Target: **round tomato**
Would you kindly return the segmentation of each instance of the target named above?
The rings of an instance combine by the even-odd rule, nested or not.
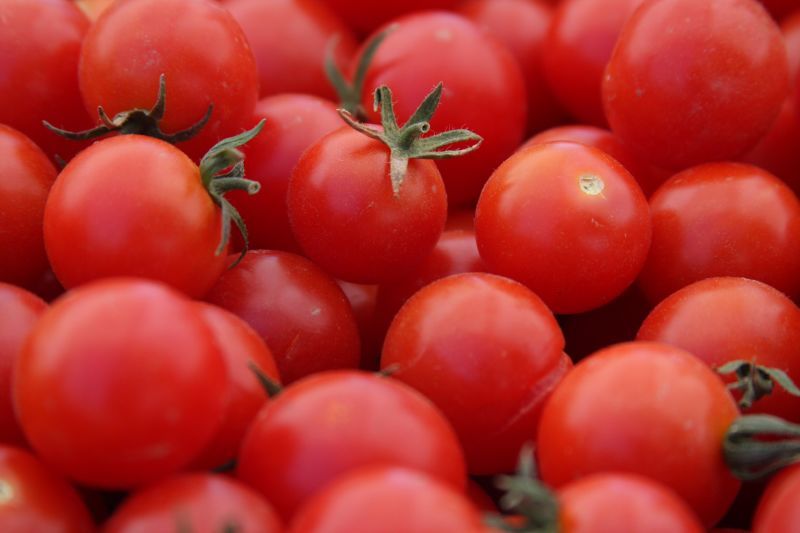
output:
[[[15,365],[13,386],[15,404],[22,427],[31,444],[42,459],[81,483],[102,488],[128,488],[168,475],[187,465],[204,448],[220,425],[227,398],[228,376],[224,361],[205,322],[193,303],[165,286],[144,281],[118,279],[101,281],[72,291],[52,305],[34,326]]]
[[[293,533],[351,533],[355,531],[372,531],[384,533],[440,533],[444,532],[479,533],[485,531],[480,513],[462,493],[436,479],[415,471],[396,467],[374,467],[360,469],[351,474],[342,476],[313,498],[304,506],[292,522],[289,531]]]
[[[360,358],[359,334],[351,306],[342,291],[331,277],[305,258],[284,252],[256,250],[248,252],[239,265],[223,274],[207,296],[208,301],[232,312],[244,320],[262,337],[273,354],[283,382],[290,383],[311,373],[337,368],[357,368]]]
[[[710,163],[688,169],[672,177],[659,188],[650,200],[653,229],[652,245],[638,283],[653,304],[688,284],[710,277],[725,276],[740,276],[765,282],[792,297],[800,295],[800,201],[782,181],[765,171],[754,166],[732,163]]]
[[[163,141],[138,135],[124,135],[97,142],[74,158],[58,177],[47,200],[44,217],[44,241],[53,270],[64,287],[70,288],[95,279],[112,276],[138,276],[162,281],[194,297],[201,297],[212,286],[225,268],[227,255],[215,253],[220,241],[222,219],[220,211],[203,185],[199,169],[182,151]]]
[[[548,395],[571,366],[562,353],[564,339],[552,314],[537,296],[518,283],[491,274],[467,273],[448,277],[434,282],[417,292],[398,312],[387,333],[380,365],[395,378],[419,390],[438,406],[453,425],[465,450],[470,472],[474,474],[497,474],[513,469],[523,443],[534,439],[541,408]]]
[[[633,148],[654,163],[668,168],[678,168],[736,157],[754,146],[769,129],[787,95],[789,82],[786,50],[780,30],[763,7],[753,0],[663,0],[643,4],[625,24],[606,70],[603,86],[605,111],[612,130]]]
[[[256,488],[273,504],[284,519],[289,519],[309,498],[338,477],[360,467],[376,465],[402,466],[425,472],[461,491],[467,486],[463,454],[455,434],[443,415],[427,400],[413,390],[389,378],[355,371],[321,372],[290,386],[261,410],[244,440],[237,468],[238,477]]]
[[[696,357],[678,348],[656,343],[633,342],[609,347],[594,354],[577,365],[554,390],[542,413],[537,442],[537,454],[542,481],[557,488],[588,474],[615,471],[644,475],[672,489],[692,507],[706,526],[712,526],[725,514],[741,484],[727,469],[722,452],[722,441],[728,427],[739,415],[735,402],[718,376]]]
[[[636,278],[647,256],[651,237],[651,225],[647,201],[633,177],[620,163],[596,148],[569,142],[556,142],[532,146],[513,155],[495,171],[482,192],[477,206],[475,223],[478,248],[490,271],[510,277],[528,286],[556,313],[576,313],[590,310],[609,302],[622,293]]]
[[[237,532],[244,533],[280,533],[284,531],[279,517],[271,505],[253,490],[230,478],[211,474],[192,474],[173,477],[149,486],[126,499],[105,525],[103,531],[107,533],[177,532],[208,533]]]
[[[0,281],[33,288],[47,270],[48,266],[42,233],[43,215],[48,192],[56,178],[56,170],[43,152],[33,142],[20,132],[0,124]]]
[[[800,529],[800,465],[790,467],[771,480],[757,508],[752,527],[753,533],[789,533]]]
[[[91,533],[96,530],[88,511],[75,489],[56,473],[29,452],[6,445],[0,445],[0,530],[10,533],[15,532],[42,532]]]
[[[168,134],[184,130],[199,122],[213,104],[210,118],[196,137],[180,146],[196,161],[218,141],[249,127],[259,90],[256,62],[243,31],[234,19],[223,7],[209,0],[125,0],[115,2],[91,27],[82,46],[79,68],[80,88],[86,108],[93,116],[101,105],[109,117],[133,109],[150,109],[157,94],[161,74],[166,78],[166,107],[160,128]]]

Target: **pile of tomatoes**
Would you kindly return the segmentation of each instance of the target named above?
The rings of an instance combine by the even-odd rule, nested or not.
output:
[[[800,6],[791,0],[142,0],[0,0],[0,532],[410,533],[800,531],[800,316]]]

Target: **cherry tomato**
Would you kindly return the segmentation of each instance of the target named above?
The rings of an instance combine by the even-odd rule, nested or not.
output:
[[[653,309],[641,326],[636,339],[662,342],[682,348],[697,356],[713,368],[735,360],[743,360],[762,366],[784,370],[795,382],[800,382],[800,309],[781,292],[763,283],[743,278],[710,278],[689,285],[669,296]],[[800,423],[800,399],[790,395],[775,383],[773,393],[758,400],[749,412],[773,414]],[[734,382],[734,376],[727,376],[725,381]]]
[[[528,109],[527,132],[533,133],[565,121],[566,113],[558,103],[544,76],[543,55],[547,33],[553,17],[553,9],[544,0],[468,0],[459,7],[459,13],[472,20],[475,24],[502,43],[510,50],[521,67],[527,91],[527,105]],[[599,95],[599,79],[597,89]]]
[[[311,373],[337,368],[354,368],[358,366],[360,355],[358,330],[350,304],[334,280],[310,261],[289,253],[257,250],[249,252],[237,267],[226,272],[208,294],[208,301],[232,312],[247,322],[264,340],[273,354],[283,382],[290,383]]]
[[[271,505],[252,489],[228,477],[210,474],[192,474],[173,477],[152,485],[134,494],[124,501],[104,527],[104,533],[121,533],[187,531],[194,533],[218,533],[229,531],[244,533],[280,533],[284,531],[279,517]]]
[[[220,241],[221,213],[202,184],[198,167],[182,151],[167,143],[153,138],[136,135],[126,135],[102,140],[79,154],[59,175],[48,197],[44,217],[44,239],[51,265],[60,282],[68,288],[102,277],[131,275],[162,281],[194,297],[202,297],[225,269],[226,255],[214,253]]]
[[[226,363],[229,380],[225,413],[222,424],[217,430],[215,437],[207,444],[204,451],[193,463],[194,467],[211,469],[221,467],[236,457],[242,440],[247,429],[259,410],[267,400],[267,394],[251,365],[255,365],[262,373],[278,384],[280,379],[276,365],[271,352],[262,339],[248,324],[234,314],[210,304],[198,303],[202,314]]]
[[[328,48],[333,38],[337,39],[334,51],[336,64],[346,65],[356,52],[357,42],[355,37],[345,24],[320,0],[265,1],[261,0],[227,0],[223,4],[241,26],[255,55],[258,68],[261,97],[285,93],[302,93],[319,96],[333,100],[337,96],[325,73],[324,68]]]
[[[12,401],[12,369],[22,350],[23,343],[37,320],[47,307],[46,303],[36,296],[20,288],[0,282],[0,443],[21,446],[26,446],[26,440],[17,420]]]
[[[776,20],[780,20],[787,16],[798,8],[797,2],[794,0],[760,0],[761,2],[773,16]]]
[[[400,124],[407,120],[424,97],[437,83],[442,82],[444,86],[441,104],[431,123],[431,132],[438,132],[458,128],[467,128],[485,139],[479,149],[472,153],[455,159],[436,161],[444,180],[450,205],[464,205],[473,203],[494,168],[513,152],[522,140],[527,116],[525,86],[520,68],[511,53],[465,18],[450,13],[430,12],[411,15],[398,20],[396,28],[380,45],[367,72],[362,103],[365,109],[373,110],[372,90],[381,85],[388,85],[395,94],[395,107]],[[372,120],[377,120],[377,113],[371,113]]]
[[[240,453],[237,472],[240,479],[253,486],[272,502],[283,518],[288,520],[308,499],[339,476],[361,467],[375,465],[402,466],[425,472],[461,491],[465,489],[466,479],[463,455],[455,434],[443,415],[426,399],[410,388],[392,379],[354,371],[336,371],[316,374],[288,387],[261,410],[246,436]]]
[[[800,466],[791,466],[772,479],[757,508],[752,527],[753,533],[789,533],[800,529],[800,473]]]
[[[378,322],[376,311],[378,286],[358,284],[337,280],[338,284],[346,296],[353,310],[358,327],[361,343],[361,358],[359,368],[366,370],[377,370],[380,351],[385,331]]]
[[[163,285],[145,281],[114,279],[94,283],[74,290],[53,304],[35,325],[15,365],[13,387],[20,424],[34,449],[44,461],[82,483],[102,488],[128,488],[165,476],[187,465],[205,447],[221,423],[227,397],[228,377],[225,364],[199,311],[192,302]]]
[[[542,404],[571,365],[562,354],[564,340],[552,314],[537,296],[518,283],[491,274],[469,273],[451,276],[432,283],[415,294],[398,312],[386,336],[381,361],[381,368],[392,370],[392,376],[422,392],[438,406],[453,425],[465,450],[470,473],[475,474],[497,474],[513,469],[523,443],[534,439]]]
[[[694,356],[678,348],[656,343],[633,342],[609,347],[594,354],[577,365],[554,390],[542,413],[537,442],[537,454],[542,481],[557,488],[588,474],[615,471],[644,475],[671,488],[692,507],[706,526],[712,526],[721,518],[732,502],[741,483],[729,473],[723,459],[721,444],[727,428],[739,414],[735,402],[718,376]]]
[[[646,258],[651,238],[651,227],[647,201],[632,176],[620,163],[596,148],[569,142],[556,142],[533,146],[516,153],[495,171],[481,194],[476,213],[476,235],[479,252],[491,271],[522,282],[537,294],[555,313],[575,313],[587,311],[609,302],[622,293],[636,278]]]
[[[340,477],[307,503],[293,520],[289,531],[295,533],[350,533],[356,531],[379,531],[383,533],[439,533],[443,532],[480,533],[484,531],[480,513],[462,493],[434,478],[412,470],[394,467],[375,467],[360,469],[354,473]]]
[[[6,445],[0,445],[0,492],[2,499],[0,506],[0,530],[10,533],[17,532],[41,532],[90,533],[96,531],[88,511],[75,490],[64,479],[29,452]]]
[[[150,109],[158,93],[159,76],[166,75],[166,106],[161,128],[167,134],[190,128],[203,118],[211,104],[214,108],[209,121],[195,138],[179,146],[197,161],[217,141],[239,133],[248,126],[258,97],[259,85],[255,59],[243,32],[235,20],[223,7],[209,0],[126,0],[116,2],[91,26],[82,48],[79,67],[80,87],[86,109],[94,116],[101,105],[109,116],[135,108]]]
[[[48,267],[42,234],[42,223],[45,204],[49,190],[56,178],[56,170],[43,152],[27,137],[14,129],[0,124],[0,281],[7,282],[31,288],[41,279]],[[0,19],[2,16],[2,7],[0,7]]]
[[[81,45],[89,25],[87,19],[71,1],[35,0],[4,0],[0,6],[0,72],[4,73],[0,79],[0,122],[19,130],[39,145],[50,159],[57,155],[68,160],[84,146],[62,138],[44,128],[41,121],[46,120],[58,127],[70,129],[82,129],[91,126],[91,120],[82,105],[78,82],[77,68]]]
[[[255,249],[268,249],[301,252],[290,227],[286,199],[291,173],[304,151],[321,137],[344,125],[333,103],[310,95],[286,94],[265,98],[257,104],[253,123],[265,118],[264,130],[243,149],[246,156],[247,176],[261,184],[261,191],[255,195],[250,195],[243,191],[233,191],[228,197],[248,224],[250,246]]]
[[[461,0],[387,0],[366,7],[362,0],[323,0],[332,9],[355,30],[362,34],[369,33],[390,20],[405,14],[425,10],[446,9],[455,7]]]
[[[765,282],[792,297],[800,296],[800,203],[787,185],[764,170],[748,165],[732,163],[711,163],[689,169],[674,176],[662,185],[650,200],[653,228],[652,246],[639,280],[640,285],[653,304],[692,282],[714,276],[741,276]]]
[[[785,46],[779,29],[763,7],[752,0],[663,0],[643,4],[626,23],[607,68],[603,86],[605,110],[612,130],[634,149],[656,164],[672,169],[736,157],[754,146],[769,129],[787,95],[789,78]]]
[[[401,186],[396,195],[389,174],[390,149],[380,141],[370,138],[348,126],[344,126],[319,140],[305,151],[296,166],[289,183],[287,199],[289,218],[295,237],[306,255],[334,277],[357,283],[372,284],[400,279],[421,263],[434,247],[444,227],[447,214],[447,199],[441,176],[433,160],[411,159]]]

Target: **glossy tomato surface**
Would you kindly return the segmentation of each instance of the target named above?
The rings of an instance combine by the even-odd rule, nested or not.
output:
[[[800,493],[800,467],[794,466],[786,469],[777,476],[771,480],[759,504],[754,518],[752,532],[757,533],[788,533],[800,529],[800,503],[797,498]]]
[[[362,0],[322,0],[351,27],[362,35],[371,32],[383,24],[402,15],[418,11],[433,9],[443,9],[454,8],[459,4],[459,0],[387,0],[366,7]]]

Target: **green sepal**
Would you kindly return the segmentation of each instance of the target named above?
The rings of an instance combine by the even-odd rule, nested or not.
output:
[[[744,415],[735,420],[727,430],[723,443],[723,452],[726,463],[733,474],[740,479],[747,481],[760,479],[800,460],[800,425],[794,424],[773,415]]]
[[[741,409],[748,409],[757,401],[773,392],[776,382],[784,391],[793,396],[800,397],[800,390],[794,383],[787,373],[779,369],[758,365],[753,362],[742,360],[736,360],[719,366],[716,370],[720,375],[736,374],[738,380],[728,385],[729,389],[742,392],[742,396],[738,403]]]

